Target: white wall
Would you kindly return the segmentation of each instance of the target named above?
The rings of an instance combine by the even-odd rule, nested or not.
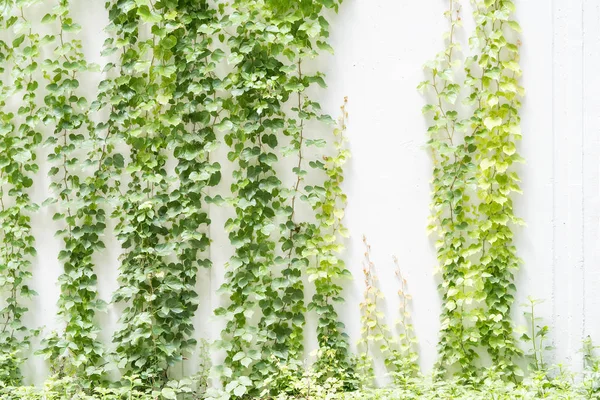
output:
[[[326,110],[335,116],[344,96],[349,96],[349,135],[353,156],[348,168],[346,189],[350,198],[346,222],[353,236],[348,242],[347,262],[357,279],[348,285],[342,315],[354,339],[359,335],[358,305],[362,294],[362,234],[368,235],[384,290],[388,294],[390,315],[397,308],[391,255],[396,253],[407,276],[412,295],[414,323],[419,338],[423,369],[429,371],[435,359],[440,301],[432,272],[436,262],[432,241],[424,232],[429,211],[431,167],[429,156],[424,148],[426,123],[420,113],[424,101],[415,88],[423,78],[421,65],[443,47],[442,34],[447,28],[443,14],[447,0],[345,0],[339,15],[331,17],[333,56],[324,56],[315,63],[328,75],[329,90],[316,93]],[[596,0],[519,0],[517,17],[523,28],[522,64],[527,95],[522,112],[524,137],[519,150],[528,162],[520,168],[524,195],[517,200],[516,211],[529,225],[517,234],[517,248],[525,263],[518,277],[518,299],[514,317],[522,323],[519,306],[529,295],[546,300],[539,312],[551,327],[557,361],[565,361],[578,368],[581,364],[580,342],[588,334],[600,342],[600,294],[599,245],[598,241],[600,138],[600,3]],[[34,218],[39,254],[34,267],[34,288],[39,292],[27,322],[34,326],[56,327],[58,322],[55,316],[60,268],[56,258],[61,242],[53,236],[58,226],[51,220],[52,210],[44,210]],[[215,241],[211,249],[215,269],[200,272],[198,289],[204,294],[197,318],[198,335],[213,339],[219,336],[220,323],[209,316],[222,299],[214,293],[222,280],[223,266],[232,253],[222,227],[229,214],[227,210],[212,208],[211,236]],[[102,29],[108,20],[101,1],[79,0],[76,18],[84,28],[86,56],[102,64],[99,54],[103,40]],[[108,300],[116,287],[118,244],[111,235],[106,236],[107,251],[98,260],[101,296]],[[103,335],[108,343],[119,314],[113,306],[106,315],[101,316]],[[28,362],[27,374],[39,384],[47,372],[43,362],[35,357]],[[48,165],[44,164],[35,188],[35,200],[41,202],[46,196]],[[90,97],[96,82],[88,83]]]

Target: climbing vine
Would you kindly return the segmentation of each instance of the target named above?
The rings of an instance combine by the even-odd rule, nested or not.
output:
[[[461,376],[471,379],[478,374],[476,349],[480,343],[489,353],[496,369],[514,378],[520,372],[513,359],[522,353],[515,344],[510,314],[514,291],[513,274],[519,263],[512,240],[511,226],[523,223],[513,215],[511,193],[519,191],[517,174],[509,168],[520,159],[516,152],[515,142],[520,136],[518,110],[520,104],[518,98],[523,94],[517,80],[520,73],[518,62],[518,46],[508,40],[520,28],[511,18],[515,5],[509,1],[474,1],[475,34],[470,40],[472,54],[463,62],[467,77],[462,85],[456,79],[461,62],[458,56],[460,48],[455,39],[456,30],[461,24],[460,3],[452,0],[447,14],[451,25],[446,50],[425,66],[430,78],[419,86],[432,95],[433,101],[424,108],[424,113],[432,116],[433,124],[429,129],[429,146],[433,154],[434,168],[432,215],[430,228],[437,236],[438,257],[442,278],[441,289],[444,305],[440,338],[438,371],[442,374],[458,366]],[[459,101],[465,88],[469,91],[464,102],[468,116],[463,120],[460,116],[465,112]]]
[[[112,300],[127,304],[121,319],[121,327],[114,335],[120,367],[128,374],[136,374],[153,388],[163,387],[169,380],[169,368],[184,359],[184,354],[194,348],[192,316],[197,308],[196,279],[198,265],[207,266],[209,262],[196,256],[208,246],[208,237],[199,229],[209,223],[207,214],[202,208],[203,188],[218,183],[218,164],[209,164],[207,156],[215,140],[210,121],[216,108],[210,95],[215,89],[210,71],[215,66],[208,60],[210,40],[205,37],[210,31],[202,32],[203,23],[211,17],[206,4],[201,2],[140,1],[107,3],[111,20],[110,30],[116,31],[118,39],[109,42],[108,52],[120,51],[120,76],[116,78],[114,87],[123,94],[126,101],[112,105],[112,114],[117,116],[122,139],[130,150],[130,161],[125,169],[130,178],[126,192],[119,192],[118,205],[114,214],[119,220],[116,231],[126,250],[122,257],[119,289]],[[167,164],[171,147],[177,160],[174,177]],[[193,77],[199,68],[207,72],[204,82]],[[150,26],[149,32],[143,31],[142,26]]]
[[[336,311],[335,304],[342,302],[340,280],[350,274],[339,254],[344,249],[343,238],[348,236],[348,231],[342,224],[347,198],[341,186],[344,180],[344,167],[350,156],[346,144],[347,98],[341,108],[341,116],[334,131],[334,145],[335,153],[331,156],[324,156],[323,161],[314,159],[311,163],[312,168],[326,172],[326,178],[322,186],[310,186],[305,188],[316,216],[317,223],[314,227],[314,231],[307,243],[305,255],[313,257],[315,261],[307,268],[308,280],[314,282],[316,291],[308,308],[315,311],[318,317],[317,336],[319,347],[316,369],[326,371],[340,378],[348,389],[354,388],[356,384],[355,363],[350,353],[347,335]]]
[[[0,234],[2,242],[0,249],[0,292],[2,304],[0,311],[0,381],[8,385],[19,385],[22,381],[21,369],[32,337],[37,332],[24,326],[23,317],[28,310],[24,301],[36,293],[27,285],[31,275],[32,257],[36,256],[35,241],[31,227],[31,214],[39,208],[31,200],[29,191],[33,183],[33,176],[39,169],[36,159],[36,151],[43,138],[39,129],[41,121],[37,109],[37,90],[39,85],[34,75],[39,66],[41,36],[33,30],[32,23],[24,16],[29,5],[33,7],[37,2],[26,4],[11,1],[5,3],[0,13],[0,23],[3,29],[13,34],[12,42],[0,41],[0,72],[3,76],[0,83]],[[20,96],[21,101],[16,114],[9,109],[8,103]]]
[[[480,261],[484,283],[486,314],[478,321],[483,343],[486,347],[496,368],[511,375],[522,374],[514,362],[522,353],[516,342],[510,314],[515,292],[514,273],[520,263],[513,241],[512,226],[524,225],[523,221],[514,215],[512,193],[520,193],[518,174],[514,170],[514,164],[522,160],[517,151],[515,142],[521,138],[519,110],[521,97],[525,93],[517,81],[522,72],[519,66],[519,43],[512,38],[521,31],[518,23],[511,18],[516,8],[513,1],[476,1],[474,15],[477,25],[475,35],[472,40],[473,46],[481,56],[470,60],[467,65],[468,79],[473,91],[470,97],[476,108],[471,121],[475,139],[477,168],[476,172],[477,194],[480,201],[477,210],[479,227],[475,238],[481,247]],[[474,78],[477,69],[480,73],[479,79]]]
[[[475,149],[472,136],[465,132],[464,122],[460,121],[456,107],[461,87],[456,81],[456,74],[460,61],[457,57],[461,47],[455,40],[456,31],[461,25],[459,1],[451,0],[449,9],[446,15],[450,22],[450,30],[446,37],[447,47],[425,66],[431,80],[423,82],[419,88],[430,92],[434,101],[423,109],[424,113],[432,115],[433,123],[428,130],[429,142],[434,164],[433,177],[433,200],[429,230],[436,233],[439,264],[442,278],[440,288],[443,298],[442,322],[438,349],[440,358],[438,365],[441,370],[458,365],[463,376],[469,377],[475,373],[474,361],[477,356],[475,349],[481,335],[471,321],[479,319],[478,294],[480,286],[476,269],[472,268],[471,255],[477,252],[468,242],[474,223],[473,208],[468,190],[473,181],[472,153]]]
[[[52,59],[46,59],[43,64],[43,73],[48,83],[45,88],[48,94],[44,97],[44,106],[40,111],[46,125],[54,125],[54,132],[45,142],[54,148],[47,159],[53,164],[48,175],[53,178],[50,191],[55,195],[46,201],[45,205],[55,204],[57,210],[52,218],[64,224],[57,234],[63,238],[64,246],[58,257],[65,270],[59,279],[61,292],[58,304],[58,313],[65,321],[66,325],[62,333],[54,333],[44,339],[42,352],[50,359],[55,373],[61,376],[75,375],[81,378],[80,383],[88,390],[104,376],[104,349],[98,338],[99,329],[95,320],[96,313],[104,309],[106,305],[98,296],[96,287],[97,277],[94,268],[93,255],[104,248],[101,236],[105,228],[106,215],[101,203],[105,179],[101,167],[104,162],[105,152],[99,151],[92,123],[89,117],[89,104],[86,98],[78,94],[79,78],[83,73],[94,70],[94,66],[88,64],[82,52],[82,43],[76,36],[82,27],[70,17],[70,3],[66,0],[60,0],[51,12],[43,17],[42,22],[58,24],[58,34],[50,38],[55,46]],[[81,148],[92,148],[85,158],[85,166],[92,169],[91,176],[87,177],[75,169],[80,167],[84,159],[76,153]]]
[[[161,386],[167,379],[166,372],[169,364],[176,361],[178,346],[163,339],[171,333],[168,318],[172,306],[166,300],[175,300],[174,291],[166,282],[173,279],[166,257],[171,253],[174,244],[165,242],[168,231],[164,223],[166,219],[165,202],[168,197],[168,184],[165,170],[168,129],[161,121],[163,107],[167,105],[172,95],[175,72],[170,53],[177,40],[162,27],[163,9],[156,9],[152,4],[141,5],[130,2],[108,3],[110,20],[121,29],[122,39],[115,45],[124,47],[120,62],[129,80],[128,84],[129,96],[121,126],[124,142],[130,147],[130,160],[125,171],[131,176],[126,191],[119,196],[119,204],[114,212],[120,221],[115,229],[125,251],[121,259],[119,282],[120,286],[113,296],[113,301],[126,303],[126,307],[121,317],[121,328],[114,334],[120,366],[126,373],[138,374],[144,382],[152,387]],[[143,20],[150,25],[150,37],[145,39],[139,25]],[[173,333],[177,332],[178,318],[174,318]]]
[[[298,210],[303,202],[307,206],[311,206],[308,197],[302,195],[305,178],[308,174],[305,155],[311,149],[324,148],[326,141],[307,132],[306,127],[311,121],[330,122],[332,118],[322,113],[320,105],[307,94],[307,90],[315,83],[321,87],[326,87],[323,74],[319,72],[307,73],[303,70],[303,63],[316,58],[321,50],[332,51],[326,41],[329,35],[329,26],[322,15],[325,9],[321,5],[306,1],[301,3],[289,2],[273,2],[272,6],[278,19],[294,11],[293,18],[288,17],[285,24],[280,24],[280,32],[285,33],[289,30],[286,48],[283,53],[287,59],[281,71],[288,74],[288,79],[283,88],[290,93],[288,103],[292,103],[291,110],[284,120],[283,135],[289,137],[289,144],[281,148],[281,154],[285,157],[294,157],[292,172],[295,178],[291,187],[283,188],[280,194],[283,207],[280,213],[284,219],[280,226],[280,254],[275,260],[277,264],[284,264],[280,276],[274,279],[274,292],[282,300],[283,306],[275,315],[279,322],[276,332],[279,342],[278,363],[284,363],[289,366],[296,364],[295,369],[300,372],[303,362],[305,314],[307,310],[304,299],[304,277],[311,262],[310,257],[305,254],[310,237],[315,233],[315,221],[300,217]],[[277,394],[285,384],[285,380],[275,384],[276,388],[271,390],[271,394]],[[337,9],[337,4],[330,4],[326,6]],[[279,375],[279,366],[274,372]]]
[[[248,319],[252,318],[259,300],[266,298],[265,293],[266,288],[262,283],[265,278],[267,268],[273,261],[274,242],[268,238],[273,226],[271,222],[275,214],[272,205],[273,198],[277,196],[275,189],[279,184],[272,171],[272,163],[276,156],[266,151],[262,151],[261,146],[263,142],[271,148],[277,146],[276,138],[268,133],[263,134],[260,124],[262,111],[267,105],[258,112],[257,92],[263,94],[264,81],[260,77],[268,73],[263,66],[252,79],[250,69],[244,77],[241,72],[244,54],[251,52],[255,44],[259,47],[260,43],[248,43],[244,53],[237,52],[245,38],[244,31],[251,28],[251,20],[255,18],[260,21],[258,13],[250,7],[228,16],[224,16],[224,20],[235,27],[234,31],[240,31],[240,39],[236,41],[237,36],[232,36],[227,40],[236,44],[228,60],[237,70],[225,80],[235,96],[226,100],[225,107],[229,116],[220,123],[219,129],[230,129],[224,140],[231,149],[227,156],[230,161],[237,161],[238,168],[233,174],[234,182],[230,188],[235,197],[232,201],[235,211],[235,217],[227,221],[226,226],[230,240],[235,249],[235,256],[230,261],[222,289],[229,294],[232,304],[227,308],[216,309],[216,314],[225,316],[227,322],[226,329],[222,334],[221,347],[227,352],[222,373],[227,385],[225,389],[240,397],[252,388],[252,379],[244,371],[262,357],[255,344],[258,340],[259,328],[248,324]],[[249,85],[245,94],[245,84],[256,79],[256,87]],[[265,120],[274,112],[268,109]],[[261,53],[264,49],[258,48],[257,57]],[[255,285],[263,288],[255,290]],[[270,95],[265,101],[271,100]]]
[[[285,72],[281,71],[282,63],[275,57],[284,49],[275,44],[275,36],[285,38],[279,31],[270,11],[254,2],[236,1],[236,11],[224,18],[236,33],[226,41],[231,50],[228,62],[234,68],[225,81],[233,96],[224,104],[229,116],[221,122],[221,128],[229,128],[224,140],[230,149],[228,159],[237,163],[237,170],[233,173],[232,204],[235,210],[235,217],[228,220],[226,226],[230,240],[235,249],[235,256],[230,260],[223,289],[230,296],[231,306],[217,310],[218,315],[225,315],[227,322],[220,345],[227,351],[223,373],[227,391],[238,397],[245,395],[254,396],[260,394],[260,382],[274,371],[269,342],[276,338],[275,330],[279,322],[274,314],[284,306],[273,288],[276,241],[270,235],[276,230],[275,217],[281,208],[280,195],[282,182],[276,176],[274,164],[279,160],[275,152],[279,144],[277,133],[286,118],[280,106],[287,94],[282,85],[286,79]],[[271,32],[265,29],[272,25]]]
[[[169,195],[168,213],[171,226],[171,237],[166,239],[175,243],[174,252],[178,261],[168,266],[176,271],[182,285],[179,300],[182,311],[179,315],[182,321],[182,352],[189,352],[196,344],[193,334],[192,318],[198,306],[198,296],[196,289],[198,267],[209,268],[213,262],[205,255],[210,243],[208,232],[210,221],[206,204],[208,198],[208,188],[217,185],[221,178],[220,163],[211,161],[210,153],[218,147],[215,130],[222,108],[222,101],[218,92],[222,83],[215,73],[218,64],[224,57],[224,52],[213,44],[219,30],[216,10],[210,8],[208,2],[192,0],[178,3],[176,20],[181,24],[175,32],[177,43],[173,51],[174,63],[177,68],[176,85],[170,112],[173,116],[179,115],[182,119],[172,124],[173,134],[174,156],[177,161],[175,172],[179,185]]]
[[[392,374],[395,381],[401,384],[406,384],[410,379],[414,379],[418,375],[420,370],[418,362],[419,356],[417,347],[418,341],[412,321],[412,315],[409,306],[412,300],[412,295],[408,293],[407,282],[397,256],[392,256],[395,267],[395,274],[399,288],[397,292],[399,303],[398,313],[399,315],[395,322],[399,334],[398,341],[398,350],[400,357],[397,356],[393,358],[392,363],[395,369]]]
[[[224,105],[229,115],[218,126],[226,131],[225,140],[230,149],[228,160],[237,162],[238,169],[233,173],[232,202],[237,215],[228,221],[226,227],[236,254],[230,261],[222,291],[229,295],[231,305],[216,310],[217,315],[225,316],[227,323],[220,346],[228,352],[221,370],[226,390],[238,397],[277,394],[283,384],[271,378],[280,374],[280,364],[302,363],[303,353],[303,331],[305,314],[303,275],[309,266],[309,260],[305,250],[310,236],[315,232],[313,224],[299,220],[296,210],[301,199],[301,184],[306,174],[303,151],[309,146],[325,144],[322,140],[306,139],[304,127],[308,120],[326,118],[321,115],[319,105],[305,96],[306,89],[314,83],[324,86],[322,74],[303,74],[302,63],[318,54],[318,49],[330,49],[324,42],[328,35],[328,24],[321,14],[324,6],[310,1],[295,2],[283,1],[236,1],[234,12],[224,18],[224,24],[236,32],[226,41],[232,53],[228,60],[234,71],[226,78],[227,88],[233,95]],[[282,155],[298,157],[292,170],[296,180],[289,189],[280,180],[276,169]],[[287,104],[291,105],[291,112],[284,111]],[[279,240],[274,237],[279,225]],[[326,7],[337,8],[337,4],[331,3]],[[290,144],[284,145],[287,135]],[[269,381],[269,387],[260,387]]]
[[[363,235],[363,241],[365,248],[363,270],[365,288],[361,307],[361,337],[358,343],[359,351],[359,361],[357,367],[357,371],[367,386],[375,386],[374,360],[378,354],[382,357],[387,369],[398,383],[406,384],[408,380],[417,376],[419,371],[418,362],[418,355],[415,348],[416,340],[408,308],[408,304],[411,298],[406,289],[406,281],[402,275],[398,261],[394,256],[394,263],[396,267],[395,274],[399,282],[398,296],[400,301],[399,314],[397,320],[399,332],[395,333],[388,323],[382,303],[385,297],[378,283],[379,278],[375,270],[375,265],[371,258],[371,247]]]

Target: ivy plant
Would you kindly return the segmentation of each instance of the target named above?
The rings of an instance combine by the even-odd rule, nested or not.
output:
[[[334,145],[335,153],[331,156],[324,156],[323,161],[314,159],[311,163],[312,168],[326,172],[326,178],[322,186],[309,186],[305,188],[308,200],[312,206],[317,221],[308,241],[304,255],[313,257],[314,261],[307,270],[309,281],[314,282],[316,291],[307,309],[312,310],[318,315],[317,338],[319,343],[318,358],[315,367],[317,371],[325,371],[343,381],[346,388],[352,390],[356,385],[355,363],[350,353],[347,335],[336,311],[335,304],[343,301],[340,280],[351,275],[340,255],[344,247],[343,238],[348,237],[349,233],[342,223],[348,198],[341,186],[344,180],[344,167],[350,156],[346,143],[347,98],[341,108],[341,116],[334,131]]]
[[[233,71],[225,78],[225,87],[232,95],[223,103],[228,115],[216,127],[226,131],[225,140],[230,149],[227,159],[237,163],[230,202],[236,213],[225,225],[236,254],[229,262],[225,283],[220,291],[229,295],[230,305],[216,310],[216,314],[224,316],[227,322],[220,345],[227,353],[224,364],[218,370],[224,378],[226,391],[237,397],[276,394],[285,384],[271,378],[280,374],[280,364],[300,363],[303,356],[303,331],[305,314],[303,274],[309,270],[310,254],[306,251],[311,234],[319,235],[314,224],[299,220],[296,209],[301,200],[302,182],[306,174],[304,152],[306,147],[325,144],[322,140],[306,139],[304,127],[309,119],[324,119],[317,104],[306,96],[306,89],[315,83],[325,86],[322,74],[303,75],[302,64],[305,59],[315,57],[320,49],[330,49],[325,40],[328,35],[328,24],[321,14],[323,5],[308,1],[297,2],[275,1],[235,1],[233,12],[224,16],[222,24],[231,32],[226,41],[231,53],[227,60]],[[281,156],[297,156],[293,171],[296,179],[291,188],[285,186],[278,177],[277,167]],[[337,8],[333,2],[326,7]],[[290,104],[291,113],[284,109]],[[345,344],[345,338],[340,335],[339,339]]]
[[[439,348],[440,356],[438,367],[440,375],[458,370],[461,377],[473,379],[479,374],[477,347],[481,344],[491,357],[495,368],[512,379],[522,373],[514,362],[522,354],[515,342],[510,314],[515,289],[513,273],[520,263],[513,242],[512,227],[523,222],[513,214],[512,193],[519,192],[518,177],[512,166],[519,161],[515,141],[520,138],[519,99],[524,93],[519,85],[518,44],[510,41],[521,28],[513,18],[514,2],[486,1],[473,1],[476,29],[470,40],[472,54],[464,60],[459,57],[460,48],[455,38],[456,30],[461,25],[460,2],[451,0],[447,15],[451,26],[445,50],[425,66],[430,79],[421,84],[420,88],[431,95],[433,101],[424,108],[424,113],[431,116],[433,122],[428,131],[434,166],[432,216],[429,228],[436,233],[442,282],[440,286],[444,306]],[[456,81],[462,63],[466,77],[463,83]]]
[[[517,345],[510,314],[515,292],[514,273],[521,263],[514,245],[512,226],[525,225],[513,212],[513,194],[521,192],[519,185],[520,180],[513,166],[522,160],[517,151],[516,143],[521,137],[519,110],[521,105],[520,99],[525,93],[518,81],[521,71],[519,64],[519,42],[512,38],[521,31],[519,25],[512,17],[516,7],[513,1],[487,1],[475,1],[474,17],[477,24],[475,35],[470,39],[477,56],[467,59],[467,82],[472,91],[469,99],[476,107],[469,122],[475,139],[473,144],[477,149],[475,159],[477,167],[475,175],[479,203],[476,210],[478,228],[474,236],[479,246],[481,273],[483,278],[486,312],[478,321],[482,344],[486,346],[495,367],[511,376],[523,374],[514,362],[522,353]]]
[[[473,153],[476,149],[473,143],[473,137],[459,118],[457,101],[462,87],[455,79],[461,63],[459,56],[460,46],[456,39],[456,31],[461,27],[460,2],[452,0],[446,15],[450,22],[450,30],[446,36],[447,47],[425,66],[431,79],[420,84],[420,89],[431,92],[433,102],[424,107],[423,112],[432,116],[433,123],[428,130],[429,139],[428,143],[433,159],[433,198],[429,230],[435,233],[437,239],[438,259],[441,271],[442,282],[439,287],[443,297],[443,306],[440,337],[438,349],[440,358],[438,365],[441,372],[448,367],[458,367],[461,375],[469,378],[475,374],[474,360],[478,357],[475,348],[480,339],[480,333],[471,321],[478,320],[481,314],[481,286],[477,270],[472,267],[471,256],[477,253],[477,244],[473,245],[468,238],[474,229],[475,221],[469,188],[473,186],[474,175]]]
[[[2,304],[0,311],[0,381],[8,385],[19,385],[22,379],[21,369],[32,337],[37,331],[24,326],[23,318],[28,310],[25,301],[36,293],[28,284],[31,277],[32,257],[36,256],[35,241],[31,226],[31,214],[37,211],[38,207],[31,199],[29,191],[33,184],[33,176],[39,169],[36,159],[36,152],[42,140],[37,102],[39,84],[35,75],[39,67],[41,36],[33,30],[31,21],[27,19],[26,12],[40,2],[11,2],[5,2],[0,13],[0,23],[3,29],[12,34],[12,41],[0,40],[0,73],[7,77],[0,82],[0,235],[2,242],[0,249],[0,297]],[[20,104],[16,112],[11,111],[8,103],[18,99]]]
[[[42,65],[43,74],[48,83],[45,88],[44,106],[40,110],[44,123],[54,127],[53,134],[46,139],[46,144],[53,148],[48,158],[52,165],[48,175],[53,179],[51,186],[53,196],[46,201],[45,205],[55,204],[56,210],[52,219],[62,222],[62,228],[56,233],[63,238],[64,247],[58,254],[64,270],[59,279],[61,292],[58,304],[58,314],[66,321],[63,333],[55,332],[44,339],[42,354],[51,360],[54,372],[61,376],[78,376],[83,387],[89,389],[103,378],[105,361],[103,345],[99,341],[95,315],[106,307],[105,302],[97,297],[97,277],[94,268],[93,256],[104,248],[101,236],[106,226],[106,215],[101,203],[104,188],[102,170],[97,166],[103,164],[105,153],[98,151],[89,115],[89,104],[86,98],[78,93],[79,78],[82,74],[97,69],[86,61],[82,51],[82,42],[75,37],[82,27],[70,17],[70,4],[68,0],[60,0],[53,10],[42,18],[43,23],[57,25],[57,35],[51,35],[46,40],[54,45],[53,57],[45,59]],[[86,177],[78,170],[82,164],[93,169],[92,175]],[[77,152],[82,148],[92,148],[84,162]]]
[[[282,184],[273,167],[277,161],[278,133],[285,118],[280,106],[285,92],[282,86],[287,76],[281,69],[283,65],[275,56],[283,50],[275,41],[276,35],[284,38],[275,25],[271,33],[267,28],[272,14],[265,7],[251,1],[235,1],[235,11],[224,17],[223,23],[236,33],[226,39],[231,52],[227,62],[234,68],[226,79],[226,88],[232,95],[223,105],[228,114],[218,127],[227,130],[225,141],[230,149],[227,159],[238,164],[233,176],[231,203],[235,210],[235,217],[228,220],[225,226],[236,254],[230,260],[226,274],[226,281],[221,290],[228,294],[232,304],[216,310],[217,315],[224,315],[227,321],[220,345],[227,353],[221,372],[226,384],[225,389],[237,397],[258,395],[260,383],[274,370],[269,343],[278,337],[275,331],[279,322],[275,313],[283,308],[283,303],[272,288],[276,242],[271,235],[276,229],[275,216],[281,209],[280,193]]]
[[[416,341],[408,307],[410,296],[406,291],[406,281],[403,276],[397,259],[393,257],[396,268],[395,273],[399,281],[400,288],[397,292],[400,300],[399,314],[397,320],[399,332],[395,332],[388,323],[382,303],[385,297],[378,284],[379,279],[375,269],[375,265],[371,258],[371,246],[363,235],[363,241],[365,248],[363,270],[365,288],[361,307],[361,337],[357,344],[360,350],[357,370],[365,386],[371,387],[376,385],[374,369],[374,361],[377,356],[381,356],[388,371],[399,384],[404,384],[412,378],[416,377],[419,371],[418,360],[418,355],[415,348]]]
[[[120,366],[126,374],[135,374],[152,388],[162,388],[169,380],[169,368],[183,360],[184,354],[194,348],[192,316],[197,308],[196,279],[198,266],[209,266],[208,260],[198,258],[198,254],[208,246],[208,238],[200,228],[209,224],[208,215],[202,207],[203,188],[218,183],[220,166],[208,162],[208,154],[216,142],[212,129],[219,106],[213,95],[218,85],[211,72],[215,67],[209,48],[213,33],[203,27],[212,16],[206,4],[201,2],[143,1],[107,2],[111,23],[108,29],[118,37],[108,40],[105,53],[120,53],[119,76],[107,82],[107,99],[111,90],[123,100],[110,100],[112,121],[107,122],[107,128],[120,132],[120,139],[130,150],[128,165],[123,170],[123,156],[119,157],[116,167],[130,175],[126,191],[117,191],[115,216],[119,221],[116,230],[125,251],[122,257],[119,290],[114,294],[113,301],[127,304],[121,319],[121,328],[114,334]],[[178,163],[173,174],[167,165],[172,148]],[[207,74],[202,77],[194,76],[199,69]],[[144,25],[149,27],[148,34],[143,29]]]
[[[209,6],[208,2],[192,0],[178,3],[176,21],[180,21],[180,26],[174,33],[178,39],[173,51],[174,63],[177,68],[176,85],[171,104],[170,118],[181,117],[172,127],[172,137],[170,141],[177,164],[174,170],[178,183],[169,195],[168,214],[171,228],[168,240],[175,243],[174,254],[177,261],[169,264],[169,268],[175,271],[183,286],[179,295],[180,306],[184,311],[180,315],[187,340],[182,342],[181,353],[189,352],[194,346],[192,319],[198,306],[198,296],[196,286],[199,267],[208,268],[213,264],[207,254],[210,243],[208,232],[210,221],[208,213],[209,188],[217,185],[221,178],[220,163],[211,161],[211,154],[219,145],[215,127],[221,119],[222,103],[220,92],[223,83],[216,74],[217,67],[224,57],[224,52],[214,43],[220,29],[217,23],[217,11]]]

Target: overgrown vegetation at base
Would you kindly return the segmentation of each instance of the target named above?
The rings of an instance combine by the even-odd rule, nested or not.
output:
[[[600,372],[596,364],[581,375],[572,374],[559,367],[546,371],[541,371],[517,384],[508,382],[496,376],[493,371],[487,371],[482,381],[476,384],[469,384],[459,380],[436,381],[426,377],[413,378],[401,387],[367,388],[351,392],[343,392],[343,382],[333,378],[322,383],[318,374],[306,371],[301,378],[292,380],[285,393],[274,396],[259,398],[266,400],[428,400],[529,400],[539,399],[572,400],[600,399]],[[207,393],[194,386],[195,382],[191,380],[172,382],[160,391],[150,392],[144,391],[141,380],[132,380],[131,385],[118,388],[96,388],[92,395],[76,389],[81,386],[68,378],[61,380],[48,380],[43,390],[30,387],[0,388],[0,394],[3,400],[178,400],[206,400],[229,399],[228,394],[224,392],[214,391]]]

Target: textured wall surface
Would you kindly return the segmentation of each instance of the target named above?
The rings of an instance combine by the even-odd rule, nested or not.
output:
[[[431,163],[424,146],[427,125],[420,112],[425,102],[415,87],[423,79],[422,64],[443,48],[442,34],[447,28],[443,15],[446,0],[345,0],[339,15],[332,16],[332,44],[337,54],[323,56],[312,64],[327,73],[329,89],[314,91],[324,108],[335,116],[344,96],[349,96],[349,138],[353,157],[348,166],[346,187],[349,197],[346,223],[352,234],[345,257],[356,279],[348,284],[341,312],[354,341],[360,332],[358,307],[362,294],[362,234],[369,238],[391,319],[397,307],[392,255],[397,255],[406,275],[413,300],[413,320],[420,342],[423,370],[429,370],[435,360],[440,301],[433,272],[436,262],[434,247],[425,229],[429,212]],[[600,3],[596,0],[519,0],[517,17],[523,29],[522,44],[523,83],[527,92],[522,111],[524,137],[519,149],[528,162],[520,167],[524,195],[517,199],[516,211],[529,225],[517,233],[517,246],[524,263],[518,275],[518,298],[514,313],[518,325],[523,323],[519,305],[529,296],[546,299],[538,311],[552,331],[556,360],[581,367],[580,342],[587,334],[600,343],[600,277],[598,231],[600,204],[599,180],[600,150]],[[27,322],[32,326],[59,327],[55,313],[60,267],[56,259],[61,243],[53,234],[60,227],[51,219],[53,209],[44,209],[34,219],[39,254],[35,264],[33,287],[41,294],[35,299]],[[223,267],[232,253],[223,226],[230,213],[227,209],[211,208],[214,269],[200,272],[198,286],[202,301],[196,320],[199,338],[217,339],[221,325],[210,313],[223,300],[215,293],[223,278]],[[104,38],[102,30],[108,20],[101,1],[79,1],[76,18],[82,24],[86,56],[102,64],[99,54]],[[108,300],[115,289],[120,246],[113,236],[106,235],[107,250],[97,260],[101,297]],[[100,316],[103,337],[108,344],[120,312],[112,305],[107,313]],[[49,165],[43,163],[33,198],[40,203],[47,195]],[[29,360],[27,370],[32,381],[40,383],[48,370],[38,357]],[[98,77],[94,77],[85,84],[88,95],[93,97]],[[465,9],[465,30],[469,30],[470,17]],[[314,332],[314,319],[310,319],[306,331]],[[216,191],[227,193],[226,181]],[[194,369],[192,360],[184,367],[188,372]],[[307,334],[307,342],[314,343],[314,333]]]

